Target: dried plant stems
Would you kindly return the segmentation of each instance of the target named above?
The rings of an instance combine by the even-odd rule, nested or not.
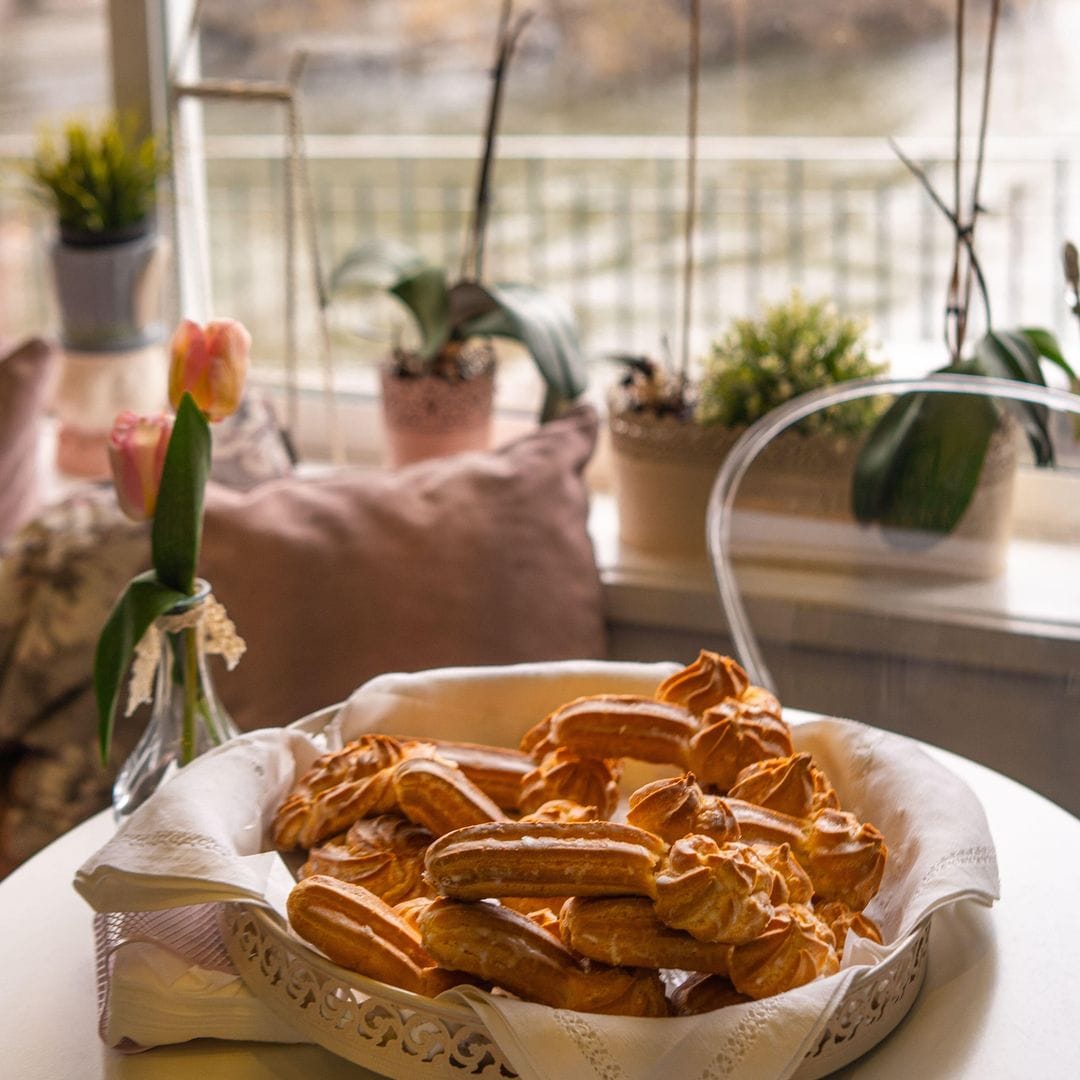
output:
[[[461,279],[481,280],[483,266],[484,244],[491,200],[491,177],[494,160],[494,150],[502,106],[503,90],[513,53],[521,34],[531,17],[531,12],[526,12],[513,21],[513,0],[504,0],[500,13],[486,126],[484,149],[479,165],[469,238],[462,262]]]
[[[959,363],[966,335],[973,282],[978,285],[983,304],[988,329],[993,325],[987,283],[974,249],[974,234],[978,215],[983,212],[980,196],[984,165],[994,58],[1001,5],[1001,0],[991,0],[988,42],[984,64],[977,146],[970,202],[965,216],[962,192],[962,155],[965,0],[957,0],[956,32],[955,37],[956,71],[954,102],[953,210],[937,192],[925,172],[903,153],[893,139],[890,144],[900,160],[925,189],[934,203],[951,224],[954,232],[954,258],[948,289],[945,316],[945,339],[953,363]]]
[[[689,50],[689,82],[687,132],[686,200],[685,215],[682,314],[680,365],[679,374],[681,387],[684,391],[689,378],[693,289],[695,266],[694,248],[697,202],[697,154],[700,75],[700,31],[701,9],[700,0],[691,0]]]

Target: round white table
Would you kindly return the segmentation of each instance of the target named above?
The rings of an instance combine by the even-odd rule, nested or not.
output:
[[[881,1080],[978,1078],[982,1080],[1053,1080],[1080,1077],[1080,937],[1072,923],[1073,904],[1080,891],[1080,820],[1017,783],[965,759],[930,747],[926,748],[967,781],[986,808],[999,859],[1003,899],[991,910],[966,902],[933,917],[925,985],[909,1016],[877,1049],[835,1075]],[[107,1049],[98,1037],[91,910],[70,886],[75,870],[112,832],[111,812],[103,812],[54,842],[0,884],[0,923],[5,929],[5,963],[0,985],[0,1025],[3,1075],[24,1080],[96,1080],[103,1077],[192,1078],[202,1080],[371,1078],[376,1075],[315,1046],[197,1041],[129,1056]]]

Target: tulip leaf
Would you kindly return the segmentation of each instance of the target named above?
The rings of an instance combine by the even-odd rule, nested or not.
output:
[[[99,747],[103,763],[107,762],[113,731],[115,714],[123,679],[131,661],[136,645],[158,616],[185,599],[185,593],[160,583],[153,571],[147,571],[130,581],[114,606],[103,628],[97,644],[94,662],[94,683],[99,721]]]
[[[542,419],[549,420],[556,414],[563,403],[574,400],[584,391],[586,384],[585,366],[572,309],[559,297],[525,283],[483,286],[496,305],[495,309],[466,323],[462,330],[468,335],[500,336],[519,341],[532,356],[547,387]]]
[[[204,495],[211,464],[211,436],[208,422],[190,394],[186,391],[182,396],[166,453],[151,532],[152,565],[158,579],[164,586],[190,596],[194,591],[201,537]]]

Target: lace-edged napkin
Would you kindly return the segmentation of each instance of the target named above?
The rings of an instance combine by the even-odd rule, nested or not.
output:
[[[269,820],[284,793],[318,754],[368,730],[515,745],[521,732],[553,708],[581,694],[600,692],[648,693],[677,666],[580,662],[441,671],[378,677],[356,691],[320,736],[298,728],[251,733],[199,759],[153,796],[78,872],[74,885],[97,911],[145,911],[233,899],[256,900],[280,911],[292,877],[278,854],[264,851]],[[849,937],[840,973],[776,997],[690,1018],[645,1020],[562,1012],[465,987],[449,994],[476,1011],[517,1072],[528,1079],[572,1074],[643,1079],[673,1074],[705,1080],[734,1074],[781,1078],[792,1074],[860,967],[893,951]],[[887,942],[899,942],[932,911],[966,897],[988,904],[999,896],[993,844],[981,805],[964,783],[908,739],[849,721],[817,719],[792,723],[796,748],[811,751],[834,783],[844,807],[881,828],[891,848],[884,881],[868,913],[878,921]]]

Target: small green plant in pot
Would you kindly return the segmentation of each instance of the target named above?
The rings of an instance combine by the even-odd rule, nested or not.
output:
[[[330,297],[382,288],[402,303],[412,317],[418,343],[394,348],[381,370],[384,415],[392,464],[399,465],[424,457],[487,446],[490,438],[495,359],[491,338],[509,339],[522,345],[535,363],[545,388],[541,420],[551,419],[583,392],[586,384],[585,368],[572,308],[559,297],[527,283],[491,283],[484,277],[483,262],[495,145],[504,83],[515,46],[529,16],[513,20],[510,0],[502,6],[483,154],[479,165],[467,249],[456,277],[405,245],[384,239],[367,242],[347,254],[330,276]]]
[[[164,337],[152,278],[161,272],[161,247],[155,224],[156,184],[168,167],[153,135],[139,140],[133,124],[113,118],[94,129],[76,121],[67,125],[61,143],[49,134],[42,135],[29,173],[37,194],[56,216],[57,238],[51,253],[61,321],[61,335],[66,348],[89,352],[120,351],[138,348]]]
[[[705,510],[715,474],[727,453],[747,426],[784,401],[813,389],[881,373],[885,366],[873,359],[862,322],[840,315],[828,301],[809,301],[796,291],[787,300],[765,307],[760,317],[734,319],[690,379],[642,358],[622,358],[629,370],[609,399],[609,421],[615,458],[615,488],[619,503],[620,537],[633,547],[683,556],[705,555]],[[875,411],[856,404],[810,422],[770,447],[744,486],[744,502],[766,510],[841,516],[847,513],[848,486],[831,491],[818,480],[808,485],[806,477],[836,476],[846,466],[849,475],[861,435],[874,423]]]
[[[156,228],[156,184],[167,170],[167,161],[153,136],[138,138],[134,121],[111,118],[95,128],[79,122],[68,123],[61,138],[42,134],[29,173],[34,192],[54,216],[57,233],[49,251],[59,317],[59,336],[66,353],[53,405],[60,421],[58,464],[63,471],[86,476],[107,476],[105,440],[117,411],[149,412],[159,408],[165,396],[164,371],[160,347],[165,335],[160,303],[168,247]]]
[[[828,300],[807,301],[797,290],[787,301],[766,307],[760,318],[737,319],[704,361],[695,413],[703,426],[746,427],[779,405],[802,394],[848,380],[883,374],[887,365],[871,358],[863,322],[841,315]],[[873,402],[857,402],[809,417],[795,429],[804,435],[825,432],[840,436],[857,436],[868,430],[877,418]]]
[[[61,144],[50,134],[41,135],[30,174],[40,197],[54,211],[61,238],[65,244],[82,247],[106,246],[139,237],[153,230],[157,181],[164,175],[168,164],[153,135],[137,138],[134,122],[109,119],[96,130],[76,121],[67,124]]]

